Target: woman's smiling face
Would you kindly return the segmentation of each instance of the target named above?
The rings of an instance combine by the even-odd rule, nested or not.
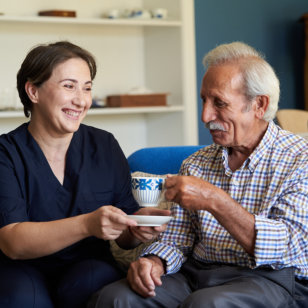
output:
[[[70,133],[77,131],[81,122],[84,118],[92,103],[92,82],[89,68],[87,63],[80,58],[72,58],[57,65],[54,69],[50,78],[40,86],[35,88],[35,94],[33,102],[32,120],[40,121],[47,131],[52,134],[59,135]]]

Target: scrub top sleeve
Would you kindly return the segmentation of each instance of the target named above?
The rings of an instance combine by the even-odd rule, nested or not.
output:
[[[15,169],[11,159],[9,158],[6,150],[0,147],[0,228],[11,223],[17,222],[28,221],[28,217],[26,207],[26,203],[22,196]]]
[[[127,214],[131,214],[135,212],[139,209],[139,205],[135,200],[132,194],[131,183],[131,176],[127,160],[125,156],[116,139],[113,138],[112,146],[113,160],[113,167],[115,174],[115,203],[114,205],[122,210]]]

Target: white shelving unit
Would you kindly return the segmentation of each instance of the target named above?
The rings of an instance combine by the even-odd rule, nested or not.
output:
[[[31,23],[49,23],[53,24],[57,23],[61,24],[98,25],[123,26],[123,25],[128,26],[157,26],[168,27],[173,26],[177,27],[182,25],[180,20],[161,20],[153,19],[147,20],[143,19],[131,19],[123,18],[119,19],[93,18],[75,18],[65,17],[59,18],[51,17],[43,16],[45,17],[39,16],[9,16],[1,15],[0,20],[3,22],[24,23],[22,22]]]
[[[126,156],[140,148],[148,146],[179,145],[197,144],[197,111],[194,26],[194,13],[193,0],[133,0],[129,1],[119,0],[92,0],[87,2],[67,0],[54,0],[52,6],[37,0],[30,0],[25,3],[15,0],[5,2],[0,0],[0,11],[5,13],[0,19],[0,29],[1,49],[0,65],[2,73],[0,77],[0,88],[11,88],[15,86],[17,72],[26,54],[34,45],[62,40],[68,40],[89,50],[96,58],[98,66],[98,73],[94,83],[93,96],[102,98],[110,94],[124,93],[136,86],[144,86],[160,93],[168,92],[168,106],[157,107],[111,108],[90,109],[84,123],[104,129],[113,133],[118,140]],[[101,18],[102,14],[112,8],[137,8],[152,9],[159,7],[168,8],[168,20],[158,20],[118,19],[112,20]],[[0,111],[0,133],[7,132],[27,120],[21,111]],[[77,10],[77,18],[43,17],[36,16],[39,10],[56,9]]]
[[[118,108],[91,108],[88,112],[87,116],[96,115],[117,115],[136,114],[159,113],[165,113],[182,112],[183,110],[183,106],[166,106],[168,107],[160,106],[154,106],[152,107],[140,107]],[[6,110],[4,110],[0,112],[0,118],[23,118],[25,117],[23,111],[20,110],[16,111]]]

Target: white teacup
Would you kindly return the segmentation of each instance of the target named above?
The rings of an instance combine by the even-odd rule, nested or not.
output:
[[[120,18],[122,17],[122,13],[121,10],[117,9],[112,9],[110,10],[109,10],[107,14],[107,18],[111,19],[115,19]]]
[[[135,199],[141,207],[157,207],[164,197],[164,192],[163,194],[164,187],[164,183],[165,179],[161,177],[132,177],[132,192]]]
[[[157,8],[152,10],[152,14],[153,18],[162,19],[166,19],[168,14],[168,13],[167,9],[163,8]]]
[[[151,19],[151,14],[149,10],[141,9],[136,9],[138,10],[133,10],[130,16],[131,18],[140,19]]]

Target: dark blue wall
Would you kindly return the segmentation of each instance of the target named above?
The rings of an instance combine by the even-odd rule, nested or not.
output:
[[[281,86],[281,95],[279,108],[291,108],[304,109],[303,69],[304,53],[304,24],[298,20],[304,13],[308,13],[308,0],[258,0],[254,1],[248,0],[195,0],[196,51],[198,92],[200,90],[200,86],[204,72],[202,61],[204,54],[216,46],[222,43],[228,43],[234,41],[242,41],[252,46],[263,53],[268,61],[274,68],[280,80]],[[198,103],[199,117],[199,144],[208,144],[212,142],[211,137],[200,120],[201,110],[201,102],[200,99]]]

